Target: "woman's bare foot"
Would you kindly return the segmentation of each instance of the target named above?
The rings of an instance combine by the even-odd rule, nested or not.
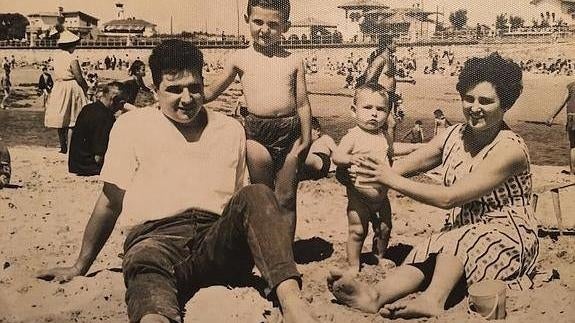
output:
[[[379,312],[383,317],[390,318],[403,318],[407,319],[425,317],[435,317],[443,313],[444,309],[443,304],[435,299],[424,293],[412,299],[405,298],[384,306]]]
[[[377,313],[380,306],[378,302],[378,292],[373,288],[356,280],[357,275],[339,270],[331,270],[327,279],[328,287],[329,289],[338,301],[348,306],[370,313]]]

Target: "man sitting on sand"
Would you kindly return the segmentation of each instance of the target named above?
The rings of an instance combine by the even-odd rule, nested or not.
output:
[[[272,295],[277,295],[286,323],[315,322],[300,291],[301,281],[293,257],[291,232],[294,224],[281,209],[272,190],[262,184],[247,186],[246,143],[243,128],[237,121],[219,113],[205,110],[203,103],[202,53],[189,42],[174,39],[164,41],[153,49],[149,62],[153,83],[157,90],[159,106],[135,110],[121,117],[112,128],[109,147],[101,175],[104,185],[85,230],[80,254],[73,267],[49,269],[40,275],[42,279],[64,282],[86,274],[110,235],[118,219],[125,225],[138,224],[132,228],[125,242],[122,269],[127,290],[126,299],[130,322],[182,322],[183,316],[182,305],[201,287],[216,284],[230,284],[251,274],[254,262],[270,286]]]
[[[102,96],[95,102],[84,106],[77,117],[76,124],[73,130],[71,139],[68,164],[70,173],[74,173],[81,176],[91,176],[100,174],[101,169],[104,163],[104,158],[107,150],[110,132],[115,121],[115,113],[122,109],[127,99],[123,83],[117,82],[112,82],[103,88]]]

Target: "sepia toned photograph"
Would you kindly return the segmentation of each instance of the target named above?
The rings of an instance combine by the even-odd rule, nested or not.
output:
[[[383,322],[573,322],[575,297],[575,1],[565,0],[45,0],[0,1],[0,323],[73,322],[236,322],[240,323]]]

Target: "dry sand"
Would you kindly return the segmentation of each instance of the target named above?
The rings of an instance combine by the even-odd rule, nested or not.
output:
[[[34,279],[36,271],[50,267],[71,265],[78,254],[83,230],[102,185],[96,177],[77,177],[67,173],[67,158],[57,152],[57,148],[25,145],[11,145],[13,172],[12,187],[0,191],[0,275],[0,322],[125,322],[127,317],[124,296],[125,289],[122,278],[120,253],[123,237],[118,227],[92,267],[88,277],[78,277],[66,285]],[[298,223],[295,246],[297,262],[304,279],[304,293],[314,311],[326,322],[382,322],[382,317],[358,312],[334,303],[324,281],[329,269],[343,264],[345,260],[344,248],[347,228],[345,189],[333,178],[301,182],[298,193]],[[560,279],[544,282],[546,274],[536,275],[536,289],[521,292],[508,291],[507,307],[509,322],[572,322],[575,315],[575,236],[563,236],[558,239],[542,238],[539,272],[548,272],[555,268],[560,274]],[[201,290],[187,305],[186,322],[276,322],[279,318],[278,311],[253,288],[247,287],[229,289],[221,285]],[[392,250],[399,251],[441,228],[445,211],[421,204],[390,191],[394,216],[394,228],[392,234]],[[461,118],[454,89],[454,79],[437,76],[419,78],[416,87],[400,86],[408,100],[408,115],[426,114],[439,102],[444,103],[447,116],[456,120]],[[517,104],[528,107],[510,115],[510,120],[541,120],[554,102],[561,100],[565,78],[526,76],[526,97]],[[546,223],[554,224],[553,209],[547,187],[572,181],[573,177],[560,173],[566,166],[533,166],[535,192],[541,192],[537,214]],[[348,98],[312,96],[313,113],[329,123],[344,119],[348,112]],[[462,322],[480,320],[467,313],[465,300],[431,322]],[[574,227],[575,189],[571,188],[561,192],[561,202],[566,224]],[[378,266],[366,264],[359,278],[372,283],[385,276],[385,271]],[[37,100],[23,98],[29,105],[23,105],[9,113],[40,109]],[[323,78],[313,76],[308,79],[311,88],[322,87]],[[227,96],[228,104],[220,102],[213,107],[229,110],[235,96]],[[555,93],[544,98],[539,95],[550,89]],[[365,250],[371,249],[367,242]],[[535,90],[538,94],[527,94]]]

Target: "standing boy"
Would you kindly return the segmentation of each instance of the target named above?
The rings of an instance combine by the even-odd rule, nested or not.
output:
[[[227,61],[222,77],[205,90],[206,102],[212,101],[232,83],[236,76],[240,76],[247,105],[248,114],[245,118],[245,130],[247,138],[247,157],[251,183],[262,183],[273,189],[282,207],[295,218],[297,179],[298,167],[303,163],[311,142],[311,111],[307,95],[304,64],[301,58],[285,50],[279,46],[282,34],[287,31],[290,25],[289,18],[290,6],[288,0],[248,0],[247,13],[244,17],[249,26],[252,39],[252,46],[234,53]]]

